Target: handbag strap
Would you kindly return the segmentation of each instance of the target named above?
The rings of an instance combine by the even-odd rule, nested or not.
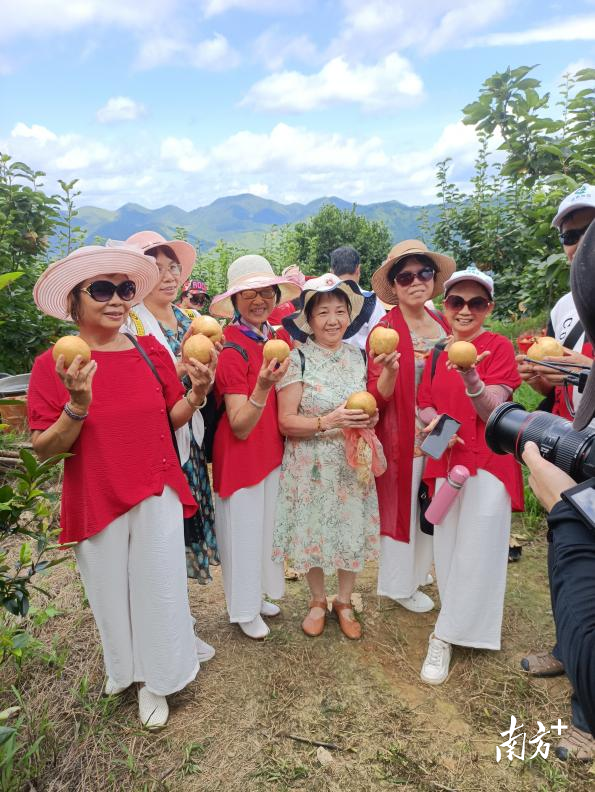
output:
[[[136,349],[147,364],[155,377],[161,386],[162,392],[164,388],[164,384],[153,362],[141,345],[138,342],[137,338],[133,335],[128,333],[123,333],[133,344]],[[180,455],[174,428],[168,411],[166,409],[166,414],[175,452],[179,462],[181,461]]]

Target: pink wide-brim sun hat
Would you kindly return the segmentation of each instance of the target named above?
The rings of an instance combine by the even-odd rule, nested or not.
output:
[[[126,244],[137,248],[145,253],[150,255],[152,250],[158,247],[167,246],[173,250],[179,262],[181,269],[180,281],[183,283],[190,277],[196,260],[196,249],[189,243],[183,240],[167,240],[160,234],[154,231],[147,230],[135,233],[126,240]]]
[[[68,298],[74,288],[84,281],[98,276],[120,274],[125,275],[136,284],[136,294],[131,304],[141,302],[153,289],[159,281],[159,272],[154,258],[145,255],[138,250],[124,245],[112,246],[104,246],[93,245],[79,248],[64,258],[52,263],[40,276],[33,288],[33,296],[35,304],[43,313],[61,320],[72,321],[69,311]]]
[[[213,297],[209,309],[210,314],[218,318],[232,318],[234,314],[234,309],[231,297],[241,291],[253,289],[261,289],[276,285],[280,290],[281,294],[278,305],[297,298],[301,292],[301,287],[287,277],[276,275],[267,259],[261,255],[249,254],[240,257],[231,263],[228,270],[228,287],[225,292]]]

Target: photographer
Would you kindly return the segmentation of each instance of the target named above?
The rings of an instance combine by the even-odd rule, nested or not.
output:
[[[572,726],[556,748],[556,755],[562,759],[573,758],[583,761],[592,761],[595,757],[595,619],[595,530],[571,504],[565,501],[563,493],[577,484],[572,478],[541,457],[535,444],[528,442],[522,456],[530,470],[529,484],[548,513],[548,528],[549,551],[548,568],[559,653],[574,690],[572,698]],[[571,272],[571,288],[578,315],[591,342],[595,337],[595,224],[591,222],[574,257]],[[595,413],[595,372],[591,371],[572,428],[580,431],[592,424]]]
[[[570,364],[592,365],[593,349],[585,335],[583,327],[578,315],[573,296],[570,291],[559,299],[551,312],[546,335],[556,338],[568,351],[564,357],[547,357],[546,361]],[[551,225],[558,229],[563,249],[571,266],[581,239],[590,223],[595,217],[595,186],[584,184],[562,201]],[[581,397],[576,388],[567,389],[563,374],[549,368],[526,362],[524,355],[517,355],[519,374],[532,388],[545,397],[538,409],[573,420],[566,402],[575,410],[579,407]],[[557,645],[551,651],[543,650],[524,656],[520,665],[530,676],[541,677],[559,676],[565,672]]]

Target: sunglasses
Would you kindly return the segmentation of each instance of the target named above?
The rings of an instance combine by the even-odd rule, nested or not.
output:
[[[425,267],[416,272],[407,271],[398,273],[393,280],[399,285],[405,287],[412,285],[415,279],[416,279],[423,283],[431,281],[435,276],[435,271],[430,267]]]
[[[133,281],[127,280],[117,285],[109,281],[100,280],[91,283],[88,287],[79,290],[86,293],[94,300],[98,302],[107,302],[112,299],[115,292],[121,300],[128,301],[133,299],[136,293],[136,285]]]
[[[575,244],[579,241],[586,231],[589,226],[588,225],[583,228],[577,229],[571,229],[567,231],[559,233],[559,237],[561,242],[564,246],[571,246]]]
[[[198,294],[196,295],[188,295],[188,299],[193,305],[202,306],[207,302],[208,298],[205,294]]]
[[[466,305],[471,313],[482,313],[486,312],[491,304],[491,301],[483,297],[479,296],[466,300],[460,296],[456,295],[450,295],[444,299],[444,306],[455,312],[460,312]]]
[[[271,287],[261,289],[257,290],[244,290],[239,292],[239,294],[243,299],[250,300],[254,300],[258,295],[263,299],[271,299],[275,297],[276,293],[275,288]]]

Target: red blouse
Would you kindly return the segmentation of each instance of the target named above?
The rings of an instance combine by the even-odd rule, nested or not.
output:
[[[278,428],[276,391],[272,386],[258,422],[245,440],[238,439],[233,433],[226,412],[222,415],[215,434],[213,450],[213,481],[215,490],[221,498],[227,498],[239,489],[256,485],[282,463],[284,440]],[[249,397],[254,390],[262,363],[263,343],[250,338],[233,324],[227,326],[224,331],[225,341],[236,343],[248,352],[248,361],[235,349],[223,349],[219,356],[216,372],[215,389],[218,405],[226,394],[240,394]],[[278,331],[275,336],[288,341],[286,331]]]
[[[464,384],[459,372],[446,369],[447,353],[443,351],[438,358],[434,378],[431,378],[431,358],[428,359],[418,391],[418,403],[420,408],[432,407],[440,414],[445,413],[462,423],[458,434],[464,441],[464,445],[457,443],[438,460],[428,457],[423,479],[433,486],[437,478],[445,478],[449,469],[458,463],[466,466],[472,475],[476,475],[478,468],[490,472],[504,484],[510,496],[513,511],[522,511],[524,507],[523,484],[520,465],[512,455],[499,455],[491,451],[485,442],[485,424],[476,413],[471,398],[466,395]],[[477,365],[477,372],[486,385],[503,385],[515,390],[521,383],[512,343],[503,336],[486,331],[472,341],[479,354],[489,349],[490,354]]]
[[[389,327],[396,330],[400,337],[398,349],[400,356],[398,376],[392,397],[387,400],[379,392],[377,382],[383,367],[374,364],[368,355],[368,389],[375,397],[378,405],[380,418],[375,431],[382,444],[387,461],[387,471],[376,479],[381,527],[380,534],[408,543],[410,530],[411,493],[415,434],[415,407],[416,399],[414,350],[409,329],[400,309],[396,306],[379,322],[379,326]],[[426,309],[433,319],[448,332],[448,325],[441,315]]]
[[[177,493],[184,508],[184,517],[192,516],[197,507],[175,453],[166,414],[184,394],[169,353],[151,336],[137,338],[153,362],[164,385],[164,392],[147,364],[136,349],[113,352],[92,351],[92,357],[98,364],[92,385],[93,398],[79,436],[71,448],[72,457],[65,459],[61,509],[61,542],[81,541],[96,534],[117,518],[150,496],[161,494],[167,484]],[[27,403],[30,429],[44,431],[57,420],[69,398],[68,392],[56,373],[51,349],[36,358],[30,380]]]

